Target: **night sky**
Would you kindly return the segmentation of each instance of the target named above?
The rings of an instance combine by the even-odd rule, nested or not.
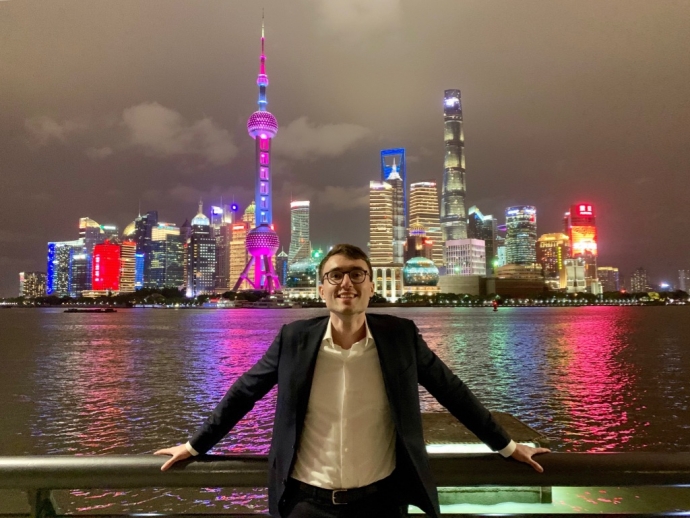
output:
[[[76,239],[80,216],[124,228],[141,211],[158,210],[160,219],[180,224],[195,215],[199,198],[207,205],[235,200],[244,208],[253,197],[253,142],[246,132],[246,118],[256,110],[262,4],[265,9],[269,109],[281,125],[274,143],[274,222],[285,247],[289,245],[289,199],[310,199],[312,244],[320,247],[347,241],[365,247],[368,239],[368,182],[379,179],[379,150],[393,146],[408,149],[408,181],[443,180],[443,89],[462,90],[467,176],[467,203],[503,220],[506,206],[527,203],[538,208],[538,233],[562,231],[562,215],[573,203],[587,201],[596,206],[599,230],[600,265],[618,266],[624,275],[643,265],[655,281],[676,282],[678,268],[690,268],[690,242],[685,222],[690,182],[690,51],[690,1],[534,1],[303,0],[281,1],[43,1],[0,1],[0,296],[17,296],[19,271],[45,271],[46,242]]]

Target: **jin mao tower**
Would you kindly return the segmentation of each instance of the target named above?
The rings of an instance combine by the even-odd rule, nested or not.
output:
[[[256,227],[249,232],[246,239],[246,248],[251,257],[232,290],[237,291],[244,280],[254,289],[264,290],[270,293],[280,289],[280,282],[274,268],[274,258],[279,248],[279,239],[272,225],[272,162],[271,143],[278,131],[278,124],[276,119],[267,109],[266,89],[269,83],[265,68],[265,54],[264,49],[265,41],[263,20],[262,23],[260,69],[257,81],[259,88],[258,110],[249,117],[247,127],[249,134],[255,141],[255,167],[256,181],[255,185]]]

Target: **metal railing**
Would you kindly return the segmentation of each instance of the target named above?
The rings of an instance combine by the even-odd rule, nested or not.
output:
[[[31,508],[31,517],[48,518],[57,515],[51,496],[52,490],[211,487],[265,487],[268,476],[267,456],[244,455],[224,456],[205,456],[180,462],[167,472],[161,472],[160,468],[167,457],[149,455],[55,456],[13,456],[0,457],[0,489],[19,489],[27,491]],[[527,465],[504,459],[495,454],[430,454],[430,464],[438,486],[467,487],[490,486],[525,487],[563,486],[567,487],[594,486],[690,486],[690,453],[553,453],[538,457],[539,462],[546,470],[541,475]]]

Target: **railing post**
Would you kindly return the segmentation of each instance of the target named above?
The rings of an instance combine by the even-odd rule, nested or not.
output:
[[[49,489],[28,489],[28,499],[31,510],[30,514],[31,518],[54,518],[58,514],[56,510],[57,506],[54,501],[52,491]]]

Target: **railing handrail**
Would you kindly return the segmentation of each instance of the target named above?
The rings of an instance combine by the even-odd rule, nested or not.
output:
[[[94,455],[82,456],[49,455],[45,456],[0,456],[0,489],[74,489],[172,487],[266,487],[268,465],[267,456],[261,455],[203,456],[181,462],[165,473],[159,469],[168,457],[149,455]],[[550,453],[536,458],[546,471],[540,475],[528,465],[502,459],[499,455],[490,453],[470,454],[430,454],[430,462],[432,471],[438,486],[502,486],[517,487],[562,486],[667,486],[690,485],[690,453],[665,453],[632,452],[628,453]]]

